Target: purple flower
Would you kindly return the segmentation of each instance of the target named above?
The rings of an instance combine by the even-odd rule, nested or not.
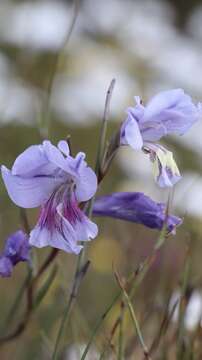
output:
[[[13,265],[10,259],[4,256],[1,256],[0,259],[0,276],[3,277],[10,277],[12,273],[13,269]]]
[[[27,261],[30,259],[29,255],[29,251],[30,247],[28,241],[28,237],[22,230],[18,230],[10,236],[9,237],[6,242],[4,249],[4,256],[5,256],[10,259],[13,265],[16,265],[18,262],[23,261]]]
[[[29,241],[31,245],[38,247],[51,246],[72,253],[78,254],[82,247],[78,242],[87,240],[96,237],[98,231],[97,225],[90,221],[80,208],[79,203],[84,202],[92,198],[96,191],[97,187],[97,179],[95,174],[92,169],[88,167],[84,159],[86,154],[80,153],[74,158],[70,156],[67,141],[60,141],[57,147],[53,146],[50,141],[44,141],[42,145],[34,145],[25,150],[15,161],[11,171],[2,165],[2,176],[9,195],[13,202],[19,206],[27,208],[41,207],[39,219],[37,224],[31,232]]]
[[[174,233],[176,227],[182,223],[181,219],[173,215],[169,215],[165,220],[165,215],[166,208],[165,204],[155,202],[149,197],[140,192],[122,192],[118,193],[115,193],[97,198],[94,204],[93,211],[93,216],[105,216],[124,220],[137,223],[142,224],[150,228],[157,229],[161,230],[166,219],[167,226],[168,232]]]
[[[22,261],[29,261],[30,259],[29,253],[30,247],[28,241],[28,236],[21,230],[19,230],[9,236],[7,240],[3,251],[0,257],[0,275],[3,277],[7,277],[11,276],[13,269],[14,266],[18,263]]]
[[[121,145],[130,145],[133,149],[138,150],[142,149],[151,156],[150,158],[154,165],[155,177],[158,184],[162,187],[174,185],[181,177],[179,171],[171,153],[165,148],[155,143],[163,137],[172,134],[183,135],[199,118],[202,113],[201,110],[201,104],[195,106],[191,100],[190,96],[186,95],[182,89],[173,89],[175,90],[164,91],[159,93],[150,100],[146,106],[143,106],[139,97],[135,97],[136,103],[137,103],[135,107],[130,107],[127,111],[128,115],[125,121],[123,122],[120,133],[120,141]]]

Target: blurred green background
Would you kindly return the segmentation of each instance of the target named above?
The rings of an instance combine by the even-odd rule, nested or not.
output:
[[[184,1],[81,0],[78,17],[70,39],[66,45],[66,39],[73,15],[73,2],[61,0],[28,1],[0,0],[0,163],[10,167],[17,155],[29,145],[39,143],[46,134],[43,120],[49,118],[49,137],[54,143],[70,134],[73,153],[83,151],[87,153],[87,161],[94,167],[100,126],[107,88],[112,78],[117,79],[112,99],[108,137],[125,117],[125,109],[133,104],[133,95],[139,95],[145,101],[160,90],[181,87],[197,101],[202,100],[202,6],[200,0]],[[178,286],[186,249],[187,242],[191,240],[192,262],[190,284],[200,289],[202,276],[201,259],[202,247],[201,232],[202,196],[202,168],[201,164],[202,142],[202,123],[198,122],[183,138],[171,137],[165,141],[174,152],[183,177],[172,193],[172,212],[185,218],[175,237],[170,238],[159,255],[138,294],[137,300],[140,317],[145,317],[145,309],[154,308],[152,318],[154,322],[168,297]],[[90,243],[88,254],[91,265],[83,284],[70,326],[66,330],[63,359],[80,359],[71,352],[75,345],[85,343],[96,320],[117,290],[112,268],[112,263],[125,275],[139,264],[150,252],[158,232],[147,230],[139,225],[106,219],[100,222],[100,236]],[[49,359],[60,318],[67,296],[76,260],[75,256],[60,253],[57,260],[59,272],[51,288],[39,308],[33,315],[26,331],[17,340],[0,347],[0,358],[4,360],[11,359]],[[150,163],[146,156],[124,148],[118,154],[99,191],[103,194],[115,191],[143,191],[157,201],[167,201],[168,190],[159,190],[153,180]],[[26,264],[19,264],[10,279],[0,279],[0,311],[1,333],[5,332],[4,321],[17,291],[26,274]],[[10,200],[1,181],[0,192],[0,221],[1,249],[7,236],[21,226],[19,210]],[[101,348],[112,326],[113,320],[119,310],[117,306],[106,321],[97,342],[97,352]],[[36,222],[38,210],[28,211],[29,221],[33,226]],[[25,306],[23,302],[13,322],[13,329],[21,317]],[[39,263],[45,257],[49,249],[37,251]],[[128,322],[125,329],[128,339],[132,338],[132,330]],[[99,359],[98,355],[93,353],[91,359]]]

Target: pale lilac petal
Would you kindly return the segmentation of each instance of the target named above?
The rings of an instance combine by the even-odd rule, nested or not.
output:
[[[57,249],[65,251],[65,252],[77,254],[81,251],[82,247],[78,245],[71,246],[71,244],[65,240],[65,238],[67,232],[69,237],[70,237],[70,233],[72,234],[68,226],[63,226],[68,228],[63,231],[65,232],[64,237],[61,233],[61,232],[56,229],[52,230],[54,231],[50,231],[45,227],[41,227],[37,225],[31,232],[30,235],[29,241],[30,245],[40,248],[47,247],[45,246],[50,246]]]
[[[171,169],[162,168],[158,177],[156,180],[158,185],[163,188],[166,187],[171,187],[175,185],[182,177],[179,175],[174,174],[169,170]]]
[[[157,141],[163,136],[174,133],[179,135],[183,135],[199,118],[202,114],[200,110],[199,106],[195,106],[190,96],[184,93],[184,91],[180,89],[174,89],[176,90],[165,91],[160,93],[153,97],[145,108],[142,124],[145,124],[143,129],[150,129],[150,123],[152,122],[164,126],[166,131],[161,136],[160,132],[155,138],[153,136],[149,137],[150,133],[147,130],[147,136],[143,135],[145,141]]]
[[[55,165],[49,162],[48,158],[47,158],[42,145],[35,145],[31,146],[18,156],[13,165],[12,170],[12,174],[24,177],[43,176],[47,176],[53,174],[55,174],[58,168],[57,165]]]
[[[97,225],[93,222],[87,217],[83,214],[82,213],[82,217],[81,221],[77,221],[74,225],[74,229],[76,233],[77,239],[79,241],[88,241],[95,238],[98,234],[98,229]]]
[[[40,248],[44,247],[49,246],[50,242],[51,234],[50,230],[49,232],[46,227],[41,227],[38,225],[37,224],[31,232],[30,231],[29,243],[32,247],[33,246]]]
[[[28,174],[31,176],[36,174],[37,169],[46,164],[47,164],[47,159],[44,154],[43,149],[41,145],[33,145],[28,148],[21,154],[17,157],[13,165],[12,170],[12,174],[14,175],[18,175],[23,176]]]
[[[21,207],[28,208],[32,208],[37,207],[41,205],[46,202],[55,189],[60,184],[58,180],[59,179],[47,177],[39,177],[25,178],[18,176],[12,175],[11,171],[4,166],[2,166],[1,171],[5,186],[10,197],[15,204]]]
[[[130,113],[127,118],[124,122],[121,128],[120,143],[123,145],[129,145],[135,150],[139,150],[141,149],[143,145],[143,141],[142,136],[140,132],[139,126],[136,120],[132,118],[132,116]]]
[[[160,139],[168,133],[166,128],[164,124],[159,122],[160,123],[152,121],[151,121],[149,122],[143,123],[140,128],[142,137],[144,142],[146,141],[155,142],[159,140]]]
[[[62,170],[70,176],[71,175],[72,177],[76,177],[76,173],[73,169],[73,166],[76,160],[71,157],[65,158],[60,151],[56,146],[52,145],[50,141],[44,141],[43,144],[43,148],[48,159],[48,160]]]
[[[135,96],[135,99],[136,103],[135,107],[130,107],[126,109],[127,114],[132,116],[132,118],[138,122],[140,124],[142,122],[144,115],[145,108],[141,103],[140,97],[139,96]]]
[[[178,135],[182,135],[187,132],[192,125],[198,120],[200,115],[196,108],[192,109],[192,113],[190,114],[189,114],[189,108],[182,112],[178,109],[168,110],[163,110],[159,117],[163,123],[166,128],[166,130],[167,134],[171,134],[174,133]]]
[[[87,164],[85,160],[86,154],[83,152],[79,152],[76,156],[74,160],[75,162],[74,161],[74,166],[76,170],[79,170],[80,167],[88,165]]]
[[[150,100],[145,108],[144,117],[144,121],[149,121],[153,117],[154,117],[159,114],[162,110],[175,108],[177,104],[181,99],[184,95],[184,91],[181,89],[175,89],[171,90],[163,91],[156,95]]]
[[[68,141],[62,140],[60,142],[59,140],[57,147],[58,145],[58,148],[64,155],[69,156],[70,152],[68,143],[66,142]]]
[[[83,202],[88,200],[93,197],[97,189],[97,178],[95,174],[95,173],[90,167],[86,166],[86,165],[85,161],[83,165],[82,163],[79,168],[78,175],[77,179],[75,179],[76,185],[75,192],[76,198],[78,202]]]

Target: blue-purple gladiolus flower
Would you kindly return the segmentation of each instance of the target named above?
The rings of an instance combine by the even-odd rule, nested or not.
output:
[[[121,145],[130,145],[133,149],[138,150],[143,149],[143,151],[149,154],[151,160],[154,165],[154,175],[157,182],[161,187],[172,186],[181,178],[178,168],[173,158],[172,152],[168,151],[165,147],[155,143],[165,136],[171,134],[183,135],[199,118],[202,113],[200,103],[196,107],[191,100],[190,96],[186,95],[182,89],[175,89],[161,92],[151,99],[145,107],[143,105],[139,97],[135,97],[136,102],[136,106],[128,108],[127,112],[128,116],[122,125],[120,133],[120,141]]]
[[[92,198],[96,191],[97,187],[97,179],[95,174],[91,168],[86,165],[84,153],[78,153],[75,158],[70,156],[69,149],[67,142],[62,140],[58,143],[58,147],[52,145],[50,141],[44,141],[42,145],[34,145],[25,150],[15,161],[11,171],[2,165],[2,176],[10,198],[20,207],[31,208],[41,206],[40,216],[37,224],[31,232],[29,241],[31,245],[38,247],[51,246],[72,253],[78,254],[83,247],[77,242],[87,240],[96,237],[98,231],[97,227],[84,213],[79,207],[79,203],[84,202]]]
[[[161,230],[166,220],[167,228],[168,232],[175,233],[175,228],[183,222],[180,218],[173,215],[168,215],[166,219],[166,204],[158,203],[154,201],[149,197],[140,192],[121,192],[119,193],[115,193],[97,198],[94,204],[93,211],[93,216],[105,216],[124,220],[137,223],[142,224],[150,228],[157,229]]]
[[[0,256],[0,275],[3,277],[7,277],[11,276],[13,269],[13,267],[17,264],[22,261],[29,261],[30,259],[29,253],[30,249],[30,246],[28,242],[28,236],[21,230],[19,230],[14,233],[10,235],[6,242],[4,249]]]

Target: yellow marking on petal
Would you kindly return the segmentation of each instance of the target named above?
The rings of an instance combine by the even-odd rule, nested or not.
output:
[[[155,179],[159,179],[158,178],[160,174],[160,169],[161,171],[159,164],[160,162],[161,167],[169,169],[173,175],[180,176],[180,173],[176,163],[173,157],[173,153],[172,152],[165,149],[164,150],[160,149],[158,149],[155,154],[155,159],[153,163],[153,171]]]

